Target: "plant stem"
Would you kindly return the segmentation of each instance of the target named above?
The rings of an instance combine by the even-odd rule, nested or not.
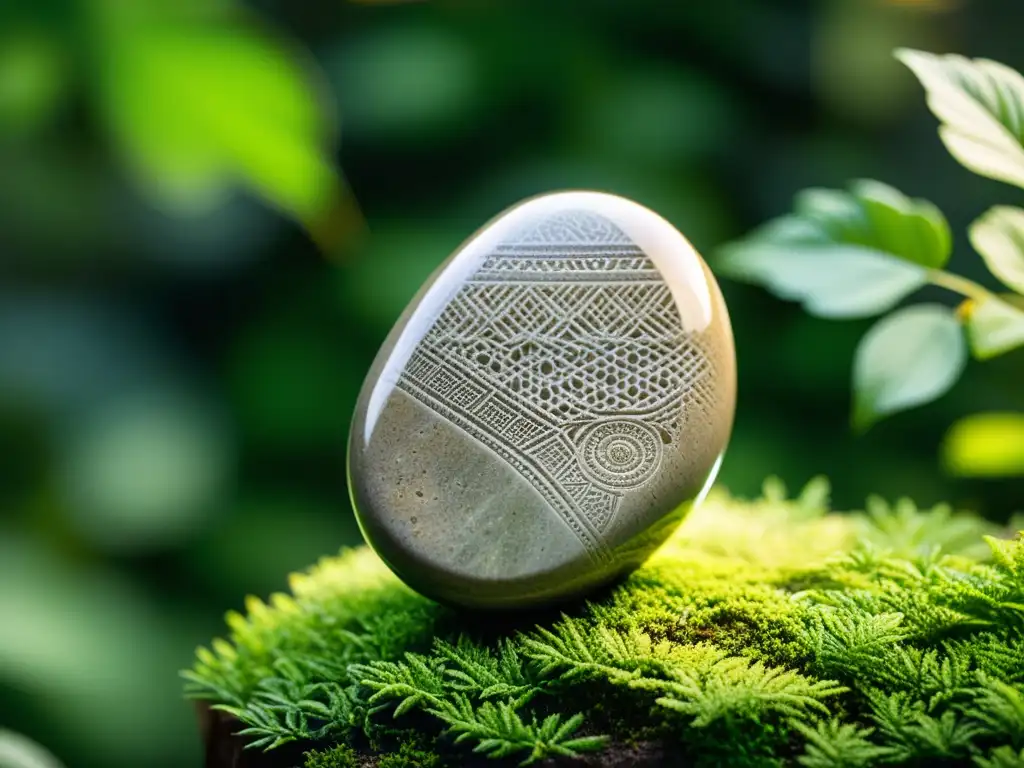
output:
[[[975,282],[961,276],[940,270],[930,270],[927,277],[931,283],[980,302],[991,299],[995,296],[991,292]]]

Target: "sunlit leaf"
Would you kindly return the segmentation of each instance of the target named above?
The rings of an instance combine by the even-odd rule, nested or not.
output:
[[[205,206],[218,199],[229,185],[240,183],[300,221],[310,225],[323,217],[335,201],[339,182],[328,155],[332,131],[312,67],[297,50],[258,26],[207,20],[200,22],[149,22],[112,27],[106,37],[100,91],[103,114],[112,136],[138,176],[164,201],[176,207]]]
[[[1024,187],[1024,76],[1001,63],[983,59],[970,59],[957,55],[941,55],[901,48],[895,55],[913,71],[926,90],[930,109],[941,120],[940,135],[950,153],[969,170],[984,176]]]
[[[847,318],[871,316],[884,312],[925,283],[925,271],[920,267],[891,259],[870,250],[853,246],[828,246],[823,250],[749,241],[729,246],[715,265],[723,274],[762,285],[781,298],[800,302],[809,313],[826,318]]]
[[[943,267],[951,252],[951,234],[943,214],[927,201],[910,199],[890,186],[874,181],[863,180],[853,183],[849,190],[808,189],[797,197],[794,214],[777,219],[738,242],[724,248],[715,266],[728,276],[761,284],[782,298],[802,302],[807,311],[823,317],[865,317],[885,312],[927,281],[927,269]]]
[[[4,729],[0,729],[0,768],[63,768],[63,764],[41,746],[24,736]]]
[[[1005,206],[996,206],[972,224],[969,232],[971,241],[975,248],[982,256],[991,272],[1007,286],[1024,295],[1024,209]]]
[[[950,230],[944,215],[930,202],[908,197],[891,186],[872,180],[859,180],[851,183],[849,191],[822,189],[806,190],[798,195],[795,206],[798,215],[818,225],[833,242],[858,245],[930,268],[941,268],[948,262],[952,245]]]
[[[961,311],[961,315],[964,319],[971,350],[975,357],[982,360],[992,358],[1024,345],[1024,310],[1001,298],[994,297],[983,301],[967,301]]]
[[[969,416],[955,423],[946,435],[942,450],[944,464],[952,474],[960,476],[987,477],[1000,477],[1024,475],[1024,413],[983,413]]]
[[[940,305],[926,304],[906,308],[892,314],[876,323],[863,338],[855,355],[853,375],[854,398],[853,423],[855,428],[862,430],[887,415],[923,404],[939,397],[948,391],[960,376],[966,361],[966,347],[960,326],[951,310]]]

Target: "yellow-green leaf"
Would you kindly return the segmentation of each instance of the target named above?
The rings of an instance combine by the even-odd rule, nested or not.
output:
[[[1024,310],[997,296],[980,302],[970,301],[963,315],[972,352],[976,358],[983,360],[995,357],[1018,347],[1024,345]]]
[[[969,233],[972,244],[983,258],[990,271],[1005,285],[1021,294],[1024,294],[1024,210],[1007,206],[996,206],[972,224]]]
[[[948,470],[954,475],[973,477],[1003,477],[1024,475],[1024,413],[985,413],[968,416],[954,424],[947,433],[942,450],[943,461]]]
[[[330,209],[338,189],[338,179],[328,154],[333,133],[327,104],[315,85],[315,71],[299,51],[266,30],[232,20],[195,17],[187,22],[163,21],[111,26],[105,42],[104,65],[99,83],[102,110],[108,128],[135,173],[163,201],[176,206],[208,205],[233,184],[243,185],[303,223],[314,224]]]
[[[925,88],[930,109],[941,120],[940,135],[950,153],[969,170],[987,177],[1024,187],[1024,77],[1013,69],[994,61],[983,59],[970,59],[957,55],[939,55],[908,49],[899,49],[895,56],[912,70]]]

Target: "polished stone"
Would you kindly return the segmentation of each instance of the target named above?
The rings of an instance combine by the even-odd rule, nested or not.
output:
[[[714,277],[690,243],[662,217],[630,200],[594,192],[562,192],[526,200],[492,220],[446,260],[415,297],[385,341],[364,383],[353,421],[348,458],[349,485],[359,524],[366,540],[400,578],[417,591],[442,602],[480,608],[509,608],[547,605],[577,596],[634,569],[662,542],[713,481],[731,430],[735,403],[735,353],[727,311]]]

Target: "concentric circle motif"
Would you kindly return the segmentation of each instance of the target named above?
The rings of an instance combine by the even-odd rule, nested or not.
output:
[[[601,421],[591,427],[581,436],[580,449],[581,463],[585,472],[598,485],[611,490],[623,490],[638,487],[648,480],[658,469],[662,455],[662,445],[657,431],[643,422],[631,420]]]

